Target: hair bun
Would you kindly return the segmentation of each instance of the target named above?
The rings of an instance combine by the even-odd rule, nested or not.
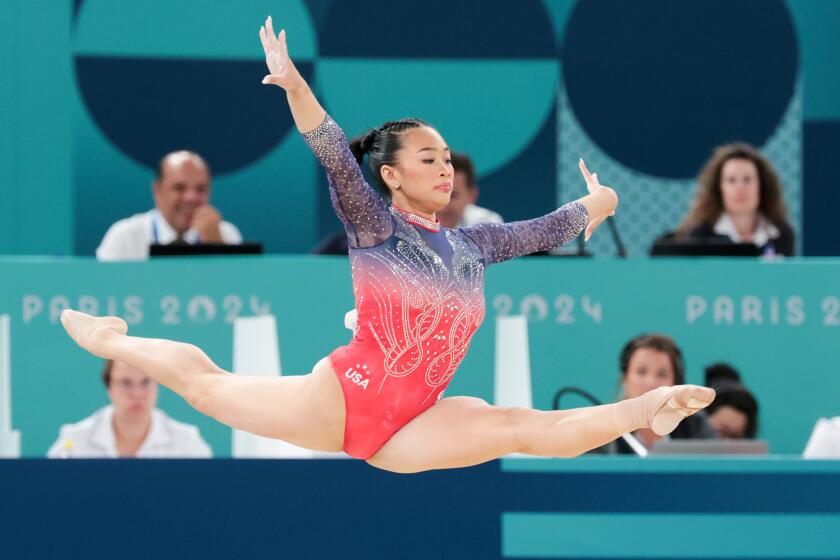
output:
[[[374,145],[379,129],[371,129],[366,133],[353,139],[349,144],[350,149],[356,160],[359,164],[363,161],[365,154],[368,154]]]
[[[362,136],[359,144],[360,148],[363,153],[368,153],[372,147],[376,139],[376,137],[379,131],[378,129],[372,129]]]

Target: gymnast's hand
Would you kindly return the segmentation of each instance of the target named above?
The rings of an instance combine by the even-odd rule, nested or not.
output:
[[[292,92],[306,85],[305,81],[300,74],[289,57],[285,30],[281,30],[279,35],[275,35],[272,24],[270,15],[258,33],[265,53],[266,61],[270,74],[263,78],[262,83],[277,85],[288,92]]]
[[[601,185],[596,174],[591,175],[582,158],[579,163],[580,170],[586,182],[589,195],[579,201],[588,209],[590,219],[585,232],[585,240],[588,240],[597,227],[607,218],[615,214],[615,210],[618,204],[618,199],[617,195],[613,189],[607,186]]]

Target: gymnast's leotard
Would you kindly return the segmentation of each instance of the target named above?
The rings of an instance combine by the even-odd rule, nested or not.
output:
[[[484,267],[525,254],[555,247],[577,236],[587,224],[587,210],[576,201],[538,219],[504,224],[482,224],[456,229],[441,228],[439,224],[389,205],[365,180],[340,127],[328,115],[318,128],[303,135],[327,172],[332,203],[347,232],[358,325],[350,343],[331,352],[329,360],[343,387],[346,406],[344,450],[353,457],[367,459],[377,452],[393,434],[440,399],[484,317]]]

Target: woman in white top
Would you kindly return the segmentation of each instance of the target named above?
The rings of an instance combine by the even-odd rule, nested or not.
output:
[[[197,427],[172,420],[163,412],[155,408],[158,394],[158,384],[139,370],[124,363],[107,360],[102,376],[111,404],[99,410],[89,417],[79,422],[62,426],[58,440],[53,444],[48,452],[48,457],[85,457],[89,458],[116,457],[188,457],[205,458],[213,456],[210,448],[201,437]]]

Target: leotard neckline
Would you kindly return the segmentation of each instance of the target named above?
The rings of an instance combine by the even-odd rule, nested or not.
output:
[[[439,232],[441,228],[440,221],[432,221],[400,208],[394,204],[391,206],[407,221],[412,224],[433,232]]]

